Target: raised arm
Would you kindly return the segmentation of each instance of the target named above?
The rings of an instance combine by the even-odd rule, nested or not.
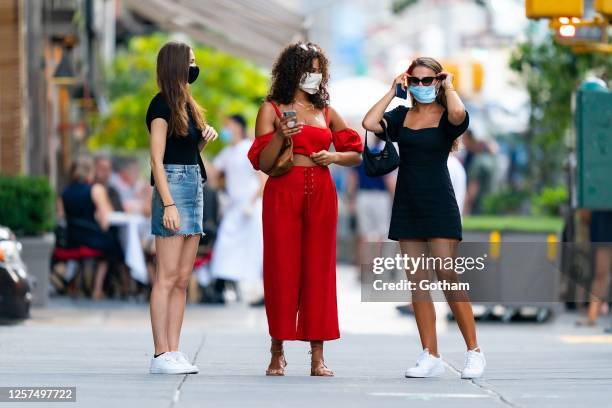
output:
[[[258,160],[258,165],[261,170],[266,172],[272,168],[286,137],[291,137],[301,131],[303,125],[299,124],[291,129],[287,127],[287,120],[284,119],[280,120],[276,115],[274,108],[268,103],[264,103],[260,108],[257,116],[255,130],[256,138],[272,134],[270,141],[260,152]]]
[[[380,121],[383,120],[383,116],[388,106],[395,96],[396,85],[401,84],[405,89],[407,86],[407,79],[408,75],[406,73],[402,73],[394,80],[390,90],[368,111],[363,120],[362,123],[363,128],[375,133],[379,133],[383,131],[382,127],[380,125]]]
[[[442,74],[446,74],[446,79],[442,82],[441,86],[444,87],[447,103],[448,119],[451,124],[457,126],[461,124],[465,120],[466,114],[465,107],[458,94],[455,90],[452,81],[453,77],[451,73],[443,72]]]

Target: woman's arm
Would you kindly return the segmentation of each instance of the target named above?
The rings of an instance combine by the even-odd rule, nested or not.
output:
[[[264,173],[272,168],[284,143],[285,137],[291,137],[302,130],[303,124],[299,124],[292,128],[288,128],[286,119],[279,120],[276,115],[274,108],[268,103],[264,103],[260,108],[257,116],[255,130],[256,137],[274,132],[271,140],[261,152],[259,156],[259,167]]]
[[[331,156],[332,163],[344,166],[356,166],[360,164],[362,159],[361,154],[355,151],[351,151],[339,152],[337,151],[332,153],[328,152]],[[343,118],[331,107],[328,108],[329,121],[329,125],[332,132],[338,132],[347,128],[347,125]],[[313,161],[315,157],[320,158],[321,151],[314,154]]]
[[[451,124],[455,126],[460,125],[465,120],[466,114],[465,107],[458,94],[455,90],[452,81],[453,77],[451,73],[443,72],[442,74],[446,74],[446,79],[443,81],[441,86],[444,87],[447,103],[448,119]]]
[[[391,88],[366,114],[362,122],[362,127],[365,129],[375,133],[379,133],[383,131],[382,127],[380,125],[380,121],[383,120],[383,116],[388,106],[395,96],[396,85],[400,84],[405,88],[407,84],[407,73],[402,73],[394,80]]]
[[[164,167],[163,166],[163,159],[165,151],[168,126],[167,120],[160,118],[155,118],[151,123],[151,142],[150,146],[151,166],[156,188],[160,195],[164,207],[163,224],[166,228],[177,231],[180,227],[180,219],[178,211],[170,192]]]
[[[108,218],[109,214],[113,211],[112,205],[106,189],[102,184],[97,183],[92,186],[91,193],[93,203],[94,202],[96,209],[95,214],[95,218],[100,226],[104,231],[108,230],[109,226],[109,222]]]

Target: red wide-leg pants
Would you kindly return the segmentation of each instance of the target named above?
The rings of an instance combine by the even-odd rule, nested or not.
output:
[[[330,340],[339,338],[336,290],[336,250],[337,194],[328,167],[310,167],[294,166],[289,172],[281,176],[268,178],[263,195],[263,224],[264,254],[263,267],[265,304],[270,336],[280,340]]]

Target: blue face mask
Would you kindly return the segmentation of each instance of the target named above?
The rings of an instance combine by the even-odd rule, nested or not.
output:
[[[436,98],[436,89],[435,85],[427,86],[416,86],[412,85],[408,87],[410,92],[418,102],[426,104],[434,102]]]
[[[223,127],[220,132],[219,135],[221,140],[225,143],[229,143],[232,139],[232,133],[230,129],[226,127]]]

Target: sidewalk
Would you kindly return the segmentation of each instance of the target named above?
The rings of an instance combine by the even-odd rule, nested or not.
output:
[[[442,406],[450,403],[454,407],[542,407],[609,406],[612,399],[612,336],[603,336],[600,329],[577,329],[573,327],[574,316],[564,315],[547,324],[479,324],[479,336],[489,364],[485,379],[473,381],[460,380],[458,372],[463,362],[463,344],[454,323],[440,322],[440,349],[447,363],[447,374],[439,379],[404,379],[403,374],[407,366],[413,363],[419,351],[418,336],[412,319],[399,317],[391,304],[361,304],[349,271],[342,270],[339,286],[343,339],[327,344],[327,363],[336,373],[336,378],[310,378],[308,344],[293,342],[286,345],[288,365],[286,377],[270,378],[263,375],[269,359],[265,315],[262,309],[251,309],[238,303],[225,307],[189,306],[181,346],[200,367],[200,374],[187,376],[159,376],[146,373],[152,348],[147,305],[112,302],[93,303],[82,301],[76,305],[66,300],[53,301],[49,309],[34,311],[32,319],[20,325],[0,327],[0,386],[77,386],[77,403],[52,403],[52,407],[203,407],[401,407]],[[26,403],[11,403],[11,407],[32,406]]]

